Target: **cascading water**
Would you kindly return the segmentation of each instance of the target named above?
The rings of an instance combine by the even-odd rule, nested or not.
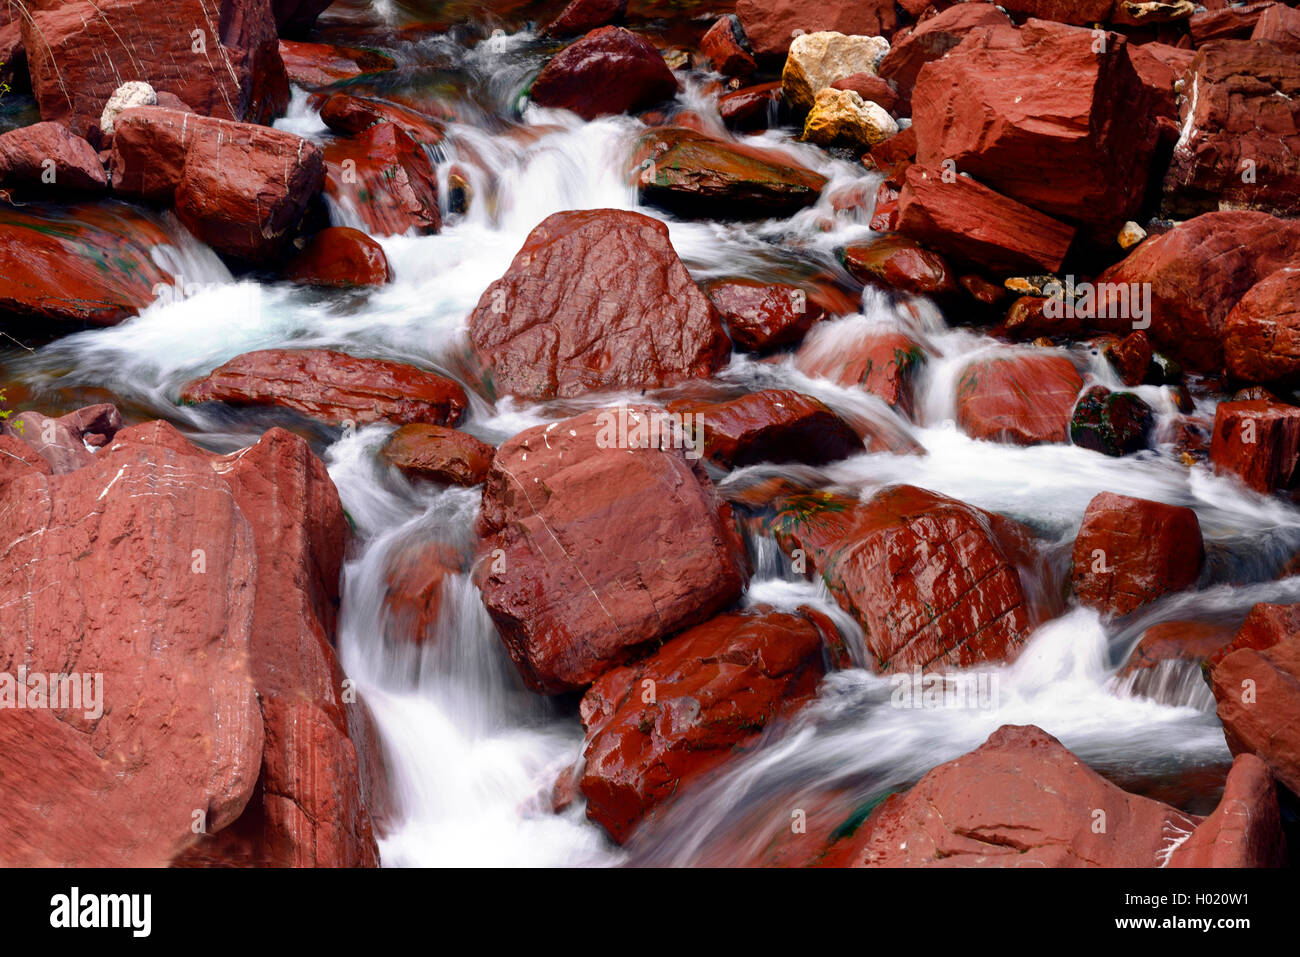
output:
[[[551,785],[580,755],[582,732],[570,706],[525,691],[467,575],[447,577],[434,637],[420,645],[391,641],[386,578],[394,555],[413,544],[435,541],[469,552],[479,492],[410,483],[376,458],[390,428],[320,433],[329,469],[357,535],[345,572],[339,641],[342,663],[372,709],[386,752],[396,807],[380,843],[384,864],[689,864],[704,861],[718,842],[755,840],[789,818],[791,802],[818,790],[843,789],[859,805],[906,786],[930,768],[976,747],[1002,723],[1038,724],[1095,768],[1136,781],[1227,763],[1229,755],[1207,696],[1173,673],[1158,701],[1130,694],[1113,676],[1146,626],[1188,617],[1237,623],[1255,601],[1300,601],[1300,579],[1270,580],[1285,559],[1300,549],[1300,512],[1155,451],[1117,460],[1066,445],[1019,447],[971,440],[953,425],[956,378],[970,359],[1011,348],[972,329],[949,326],[929,301],[899,301],[869,288],[859,314],[825,322],[811,340],[830,352],[868,326],[897,326],[922,339],[935,356],[918,379],[915,424],[871,396],[802,374],[790,359],[762,363],[738,354],[718,379],[734,389],[790,388],[816,396],[847,418],[906,434],[925,455],[864,454],[821,468],[754,465],[720,478],[724,495],[773,475],[800,474],[816,484],[865,494],[892,481],[918,485],[1019,519],[1051,543],[1044,561],[1060,564],[1091,497],[1106,490],[1196,508],[1216,581],[1239,581],[1168,597],[1117,623],[1078,608],[1042,625],[1015,664],[987,670],[996,691],[982,708],[906,710],[888,707],[893,682],[859,668],[830,674],[816,702],[757,749],[678,801],[623,849],[616,849],[576,806],[558,815],[551,808]],[[161,264],[184,279],[184,288],[117,327],[68,336],[25,358],[21,374],[35,390],[100,386],[145,413],[177,421],[206,446],[225,450],[252,443],[275,415],[220,413],[175,405],[180,384],[245,351],[278,346],[330,347],[454,372],[466,347],[465,320],[485,288],[504,272],[531,229],[552,212],[581,208],[636,208],[667,221],[673,245],[698,281],[722,275],[782,279],[820,272],[840,275],[834,248],[871,235],[860,214],[833,210],[827,197],[847,185],[874,191],[874,175],[774,131],[755,138],[831,178],[820,203],[788,219],[748,225],[680,221],[637,205],[625,164],[641,123],[623,116],[588,122],[529,106],[520,124],[506,125],[512,98],[544,55],[533,33],[496,34],[470,48],[441,37],[429,55],[469,79],[459,120],[449,123],[438,159],[466,170],[475,199],[465,216],[451,217],[440,235],[383,237],[395,281],[366,295],[309,291],[279,283],[235,281],[212,253],[170,222],[174,242],[157,253]],[[756,572],[744,601],[791,609],[810,604],[831,616],[861,652],[861,635],[820,585],[802,580],[769,538],[750,541]],[[492,444],[581,407],[619,401],[607,395],[553,406],[475,399],[465,430]],[[299,91],[281,127],[318,139],[327,131]],[[1104,385],[1118,385],[1100,358],[1081,348],[1068,353],[1079,369]],[[1138,390],[1164,416],[1174,411],[1163,391]],[[717,94],[691,85],[681,98],[702,108]],[[334,208],[336,223],[359,225],[347,209]],[[395,17],[397,7],[385,1],[374,10]]]

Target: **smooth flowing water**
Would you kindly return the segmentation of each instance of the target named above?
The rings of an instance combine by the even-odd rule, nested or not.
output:
[[[576,806],[557,816],[551,809],[551,785],[580,755],[582,732],[571,700],[547,700],[524,690],[467,575],[448,579],[435,637],[421,645],[391,641],[384,597],[393,556],[423,542],[471,548],[479,492],[409,483],[375,456],[391,429],[375,426],[344,434],[322,430],[315,435],[357,534],[346,568],[339,642],[343,665],[373,710],[387,752],[396,808],[380,844],[385,865],[687,864],[708,860],[712,845],[760,844],[804,796],[838,790],[860,804],[907,785],[932,767],[972,749],[1003,723],[1037,723],[1095,768],[1130,786],[1204,812],[1217,795],[1183,793],[1176,782],[1188,770],[1223,769],[1229,757],[1210,699],[1184,672],[1169,674],[1159,701],[1130,694],[1114,674],[1146,626],[1183,617],[1234,624],[1257,601],[1300,601],[1300,578],[1272,580],[1282,562],[1300,547],[1300,513],[1177,460],[1167,448],[1117,460],[1070,446],[1021,447],[973,441],[954,426],[954,384],[965,362],[982,354],[1016,348],[946,320],[932,304],[866,290],[859,313],[824,323],[813,332],[815,348],[836,352],[865,328],[892,324],[920,338],[935,354],[918,383],[916,422],[906,421],[870,395],[802,375],[789,359],[763,363],[737,354],[718,382],[728,392],[780,386],[813,394],[847,417],[904,433],[924,449],[925,455],[864,454],[823,468],[758,465],[719,478],[726,495],[776,473],[865,495],[892,481],[916,484],[1019,519],[1046,541],[1039,577],[1061,576],[1085,506],[1097,492],[1112,491],[1196,508],[1209,552],[1205,581],[1227,582],[1169,597],[1118,623],[1075,608],[1041,626],[1015,664],[987,670],[997,691],[985,708],[907,710],[889,706],[893,682],[857,668],[831,674],[814,704],[716,777],[686,794],[656,823],[616,849]],[[446,37],[397,50],[400,63],[429,62],[461,83],[452,95],[457,115],[436,155],[442,177],[453,162],[468,172],[475,197],[466,216],[449,216],[441,235],[382,238],[396,280],[366,294],[309,291],[282,283],[234,279],[218,258],[167,217],[170,244],[157,250],[160,264],[184,278],[180,290],[118,327],[73,335],[11,362],[10,369],[38,396],[99,387],[137,415],[167,417],[207,447],[225,450],[249,444],[278,416],[179,407],[174,403],[182,383],[247,350],[280,346],[326,347],[409,362],[454,375],[467,348],[464,322],[487,285],[502,274],[532,228],[556,210],[603,207],[639,208],[625,167],[640,122],[624,116],[591,122],[532,108],[513,121],[514,98],[550,48],[528,32],[500,33],[468,46]],[[697,281],[724,275],[789,280],[818,273],[842,277],[835,247],[871,235],[861,211],[835,211],[827,198],[843,187],[875,188],[874,175],[776,132],[758,138],[831,178],[820,203],[788,220],[744,225],[679,221],[645,208],[668,223],[673,244]],[[791,609],[810,603],[831,615],[861,648],[861,635],[822,588],[794,574],[772,540],[750,541],[757,571],[744,601]],[[495,444],[527,427],[625,397],[606,395],[541,406],[476,398],[464,429]],[[281,127],[323,140],[326,131],[300,91]],[[1098,383],[1119,385],[1097,354],[1083,348],[1066,354]],[[697,83],[680,95],[685,104],[709,116],[714,96]],[[1164,417],[1174,411],[1160,389],[1139,389]],[[379,0],[370,13],[397,18],[403,7]],[[335,223],[359,225],[351,210],[334,208]]]

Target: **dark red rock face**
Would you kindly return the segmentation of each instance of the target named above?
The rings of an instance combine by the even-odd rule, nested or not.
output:
[[[745,49],[738,37],[739,32],[738,23],[733,14],[719,19],[705,34],[700,43],[700,52],[714,70],[727,76],[744,77],[751,75],[756,71],[756,65],[753,56]]]
[[[1002,194],[1047,215],[1101,230],[1109,240],[1137,211],[1144,196],[1156,135],[1145,87],[1130,63],[1125,39],[1117,34],[1105,34],[1106,54],[1097,53],[1092,30],[1032,20],[1020,29],[1005,26],[976,29],[945,57],[927,63],[918,76],[914,96],[918,163],[940,167],[945,161]]]
[[[684,443],[670,438],[654,445],[637,446],[637,422],[658,428],[666,412],[650,407],[587,413],[552,425],[529,429],[499,447],[485,485],[481,521],[485,557],[477,569],[484,602],[521,674],[532,689],[550,693],[579,689],[650,644],[715,615],[740,597],[746,577],[744,552],[727,505],[721,501]],[[619,448],[620,412],[632,419],[622,430],[625,447]]]
[[[1209,460],[1219,473],[1235,473],[1246,486],[1262,493],[1294,489],[1298,480],[1297,469],[1300,465],[1300,408],[1264,399],[1221,403],[1217,407]]]
[[[823,646],[827,637],[815,621],[796,615],[772,612],[752,615],[726,614],[683,632],[646,659],[608,671],[585,694],[580,708],[587,734],[580,788],[587,801],[587,815],[620,843],[656,808],[744,750],[767,726],[793,713],[810,700],[823,673]]]
[[[222,0],[218,3],[183,0],[26,0],[27,15],[22,21],[23,42],[42,119],[63,122],[80,135],[98,126],[104,106],[118,87],[129,81],[148,81],[157,91],[173,94],[201,115],[229,120],[268,123],[287,108],[290,90],[279,53],[276,24],[269,0]]]
[[[857,386],[879,397],[889,405],[910,413],[914,405],[914,388],[916,376],[927,359],[927,353],[921,345],[905,333],[890,330],[876,331],[868,329],[848,343],[838,337],[812,335],[796,355],[796,367],[806,375],[825,378],[844,386]]]
[[[1006,25],[1010,23],[1009,18],[992,3],[963,2],[954,5],[936,15],[898,33],[879,66],[879,75],[895,83],[898,91],[900,111],[910,116],[912,95],[918,75],[926,63],[940,58],[960,43],[971,31],[980,27]]]
[[[347,288],[385,285],[392,280],[390,266],[381,245],[363,232],[349,227],[330,227],[316,235],[288,265],[285,272],[294,283]]]
[[[107,176],[96,152],[87,141],[71,133],[63,125],[53,122],[41,122],[0,135],[0,186],[25,188],[52,198],[65,191],[103,191],[107,186]]]
[[[398,235],[408,232],[437,233],[441,227],[437,177],[424,147],[395,123],[380,122],[366,128],[351,138],[333,142],[326,147],[324,157],[327,173],[325,188],[338,201],[358,213],[371,233],[379,235]]]
[[[789,390],[766,390],[719,403],[699,403],[688,400],[676,400],[668,405],[669,411],[692,415],[693,431],[702,433],[704,456],[723,468],[740,467],[761,462],[802,462],[822,465],[863,451],[863,443],[851,426],[817,399]]]
[[[545,35],[557,37],[575,36],[621,20],[626,13],[628,0],[572,0],[544,30]]]
[[[239,356],[181,390],[180,401],[188,403],[219,401],[237,405],[284,407],[331,424],[345,423],[364,424],[373,422],[455,424],[468,404],[464,391],[456,382],[408,365],[388,361],[358,358],[329,350],[264,350]]]
[[[534,82],[531,91],[532,100],[540,106],[568,109],[586,119],[644,109],[670,98],[677,92],[677,81],[656,49],[638,35],[620,27],[607,26],[594,30],[550,60]]]
[[[733,344],[739,351],[764,352],[798,343],[812,325],[825,315],[822,307],[810,300],[803,289],[783,284],[771,284],[745,280],[726,280],[710,284],[707,289],[708,296],[724,321]]]
[[[1227,315],[1224,345],[1227,370],[1234,376],[1249,382],[1294,381],[1300,372],[1300,256],[1296,266],[1279,269],[1251,287]]]
[[[1089,504],[1073,548],[1072,585],[1080,602],[1109,614],[1125,615],[1169,592],[1184,590],[1197,582],[1204,554],[1199,523],[1194,510],[1105,492],[1095,497]]]
[[[616,387],[657,387],[709,375],[725,364],[730,347],[715,309],[691,279],[668,240],[668,229],[660,222],[638,213],[610,210],[555,213],[534,229],[502,278],[487,288],[469,319],[470,337],[477,352],[491,372],[496,393],[536,399],[573,396]]]
[[[799,550],[810,568],[819,573],[840,605],[860,622],[876,670],[885,672],[937,667],[967,667],[981,662],[1006,660],[1015,656],[1032,628],[1028,604],[1012,557],[1028,538],[1015,524],[936,493],[909,486],[893,486],[863,504],[821,492],[783,500],[773,530],[787,555]]]
[[[400,427],[390,438],[381,451],[383,458],[410,476],[469,486],[477,485],[484,481],[495,453],[492,447],[463,432],[441,426],[424,423],[414,423]]]

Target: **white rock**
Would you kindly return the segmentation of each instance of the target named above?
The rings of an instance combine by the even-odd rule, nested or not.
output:
[[[805,124],[803,139],[823,146],[844,145],[866,149],[897,133],[900,128],[887,111],[874,102],[864,100],[856,91],[825,88],[818,92]]]
[[[1121,229],[1118,235],[1118,243],[1123,249],[1128,249],[1136,245],[1146,238],[1147,234],[1144,228],[1134,221],[1127,221]]]
[[[794,107],[804,110],[811,109],[816,94],[840,79],[859,73],[876,73],[879,62],[890,49],[889,41],[882,37],[850,35],[829,31],[799,35],[792,41],[782,75],[783,95]]]
[[[101,116],[100,125],[101,131],[107,136],[112,136],[116,118],[125,110],[133,107],[158,105],[157,93],[150,84],[142,81],[130,81],[121,85],[108,100]]]

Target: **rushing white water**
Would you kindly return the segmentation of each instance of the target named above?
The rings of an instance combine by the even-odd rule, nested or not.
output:
[[[1298,579],[1270,580],[1283,560],[1300,548],[1300,513],[1157,451],[1117,460],[1069,446],[1016,447],[973,441],[953,425],[955,381],[971,358],[1008,348],[970,329],[950,328],[932,305],[867,290],[860,314],[829,322],[815,333],[831,351],[867,326],[906,327],[932,354],[918,382],[917,425],[905,420],[872,396],[802,375],[789,360],[762,363],[738,354],[719,378],[736,386],[793,388],[819,397],[847,417],[887,424],[921,445],[925,455],[864,454],[820,469],[760,466],[734,472],[719,483],[725,494],[771,474],[795,474],[863,495],[893,481],[919,485],[1022,520],[1045,538],[1044,564],[1059,569],[1090,498],[1106,490],[1194,507],[1210,553],[1206,579],[1239,582],[1171,596],[1118,623],[1077,608],[1041,627],[1016,663],[996,670],[998,693],[988,708],[906,710],[890,706],[891,681],[856,668],[829,675],[816,702],[760,748],[688,794],[625,849],[615,849],[575,806],[559,816],[551,811],[552,783],[580,754],[582,733],[571,705],[528,694],[517,677],[467,575],[447,578],[435,638],[418,647],[392,640],[385,580],[396,553],[435,542],[469,555],[479,493],[411,483],[382,464],[375,453],[390,430],[380,426],[329,438],[326,460],[360,541],[345,569],[339,646],[344,666],[372,708],[390,759],[397,813],[380,846],[386,865],[693,863],[710,843],[769,812],[788,815],[788,796],[844,787],[864,801],[906,785],[932,767],[974,748],[1002,723],[1038,724],[1096,767],[1134,774],[1222,764],[1228,756],[1220,728],[1202,695],[1174,707],[1118,690],[1112,676],[1147,625],[1183,617],[1239,622],[1254,601],[1300,601]],[[276,346],[325,346],[452,371],[465,347],[465,318],[541,219],[563,209],[637,206],[624,167],[640,123],[624,116],[585,123],[567,115],[529,108],[520,127],[451,122],[438,159],[467,171],[475,198],[466,216],[450,216],[440,235],[382,238],[396,281],[366,294],[321,293],[279,283],[235,282],[215,257],[172,222],[175,243],[158,255],[193,286],[116,327],[69,336],[44,348],[23,370],[34,388],[101,385],[146,410],[182,423],[209,446],[232,447],[253,441],[275,414],[234,415],[174,406],[181,384],[241,352]],[[674,246],[697,278],[823,271],[838,276],[834,248],[870,234],[860,213],[833,210],[827,197],[844,186],[875,187],[871,174],[776,132],[754,138],[830,176],[822,201],[788,220],[744,225],[667,220]],[[535,64],[531,34],[498,35],[473,49],[438,49],[503,111]],[[861,653],[861,635],[820,585],[797,579],[770,539],[752,541],[757,573],[745,601],[791,608],[810,603],[830,613]],[[559,408],[477,400],[465,429],[493,443],[564,413]],[[320,139],[326,130],[299,92],[282,127]],[[1102,384],[1116,384],[1106,365],[1082,348],[1068,353],[1080,369]],[[686,105],[704,111],[712,97],[693,84],[681,94]],[[1141,393],[1165,416],[1173,409],[1161,390],[1144,388]],[[617,401],[601,395],[565,407]]]

